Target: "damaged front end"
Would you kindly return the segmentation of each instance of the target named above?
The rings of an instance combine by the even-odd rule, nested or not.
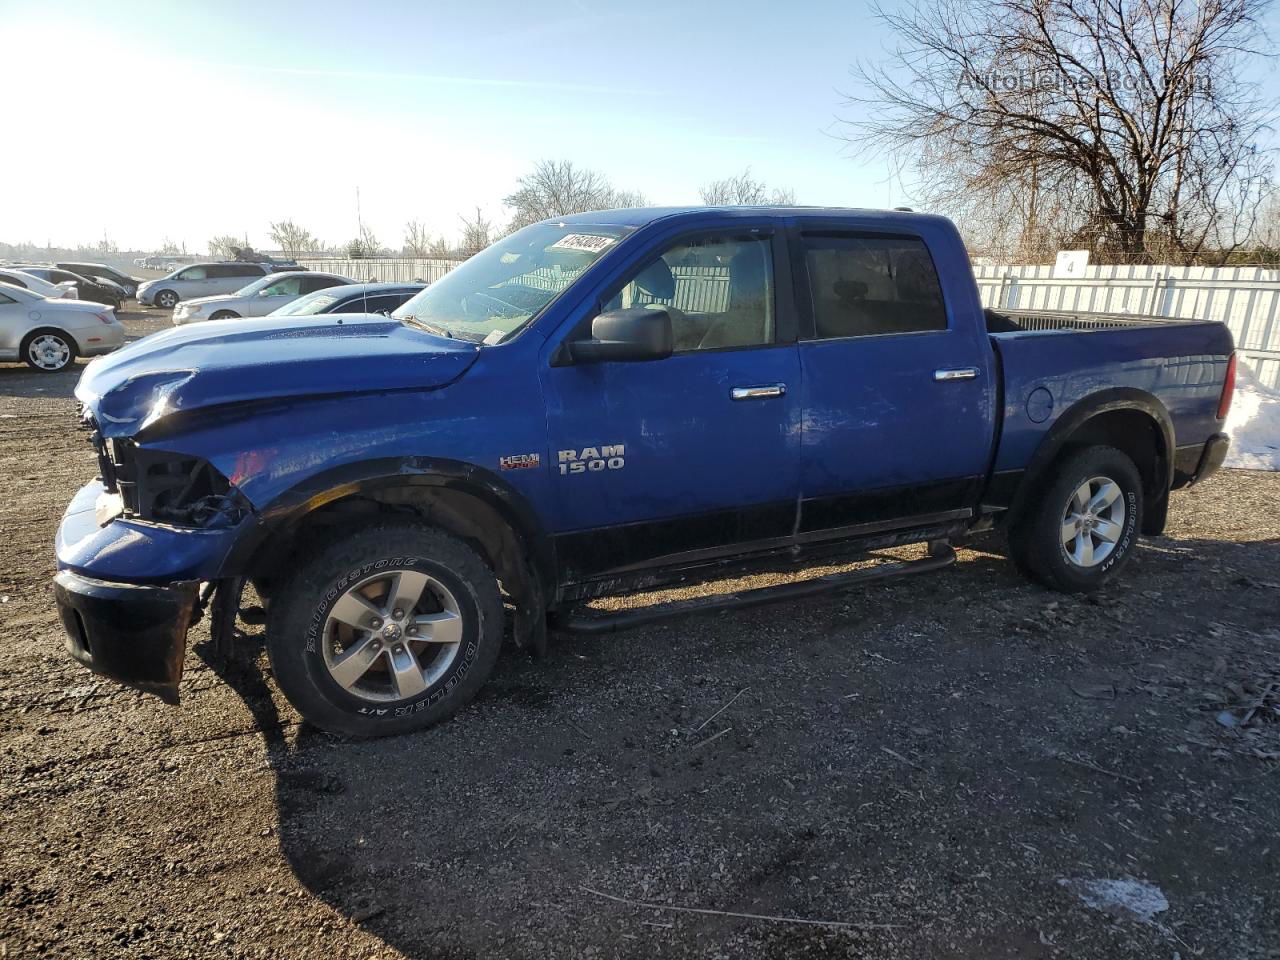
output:
[[[143,447],[130,438],[104,438],[88,412],[82,417],[97,455],[100,477],[77,494],[65,513],[57,535],[58,572],[53,587],[70,655],[96,673],[177,704],[189,628],[201,616],[200,582],[211,579],[238,525],[252,512],[249,503],[224,475],[201,457]]]

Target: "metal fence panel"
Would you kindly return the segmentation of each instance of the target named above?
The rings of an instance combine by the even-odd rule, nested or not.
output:
[[[1057,311],[1073,313],[1106,313],[1222,321],[1231,329],[1237,346],[1264,385],[1280,388],[1280,271],[1262,267],[1180,267],[1165,265],[1090,265],[1080,277],[1054,277],[1052,265],[977,265],[974,269],[983,305],[994,309]]]

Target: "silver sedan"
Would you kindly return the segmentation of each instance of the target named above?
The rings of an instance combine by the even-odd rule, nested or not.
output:
[[[28,290],[0,282],[0,360],[22,360],[35,370],[53,373],[69,368],[78,356],[94,356],[115,350],[125,342],[124,327],[111,308],[92,302],[70,299],[46,299]]]
[[[173,315],[173,324],[178,325],[199,321],[264,316],[303,296],[326,288],[353,283],[350,279],[334,274],[305,271],[291,271],[272,274],[255,281],[232,294],[186,300],[178,304]]]

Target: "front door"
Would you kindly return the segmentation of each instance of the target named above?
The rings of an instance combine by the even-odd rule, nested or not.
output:
[[[801,461],[803,495],[799,536],[802,541],[861,534],[959,519],[971,514],[991,456],[995,396],[991,352],[981,315],[967,315],[978,303],[947,302],[927,243],[920,237],[801,227],[798,238],[797,284],[803,302],[800,351],[804,382],[804,422]]]
[[[570,582],[667,563],[694,562],[757,547],[788,543],[794,527],[798,491],[799,375],[789,284],[776,280],[787,273],[770,235],[748,225],[735,232],[686,236],[660,245],[638,270],[599,298],[599,310],[651,305],[664,307],[672,316],[675,354],[660,361],[579,364],[544,368],[553,479],[558,488],[556,538],[562,579]]]

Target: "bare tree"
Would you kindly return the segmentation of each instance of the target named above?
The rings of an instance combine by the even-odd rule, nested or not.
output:
[[[412,257],[424,258],[432,256],[431,250],[435,241],[423,223],[415,219],[407,222],[404,229],[403,253],[407,256]]]
[[[212,238],[208,241],[208,248],[211,257],[222,259],[230,259],[235,256],[234,251],[242,245],[242,240],[234,235],[220,235]]]
[[[469,257],[492,244],[493,225],[484,215],[480,208],[476,207],[473,219],[462,216],[463,231],[460,253],[465,257]]]
[[[700,188],[700,196],[704,204],[715,206],[758,205],[791,205],[795,203],[794,191],[787,189],[771,189],[764,183],[753,178],[749,166],[742,173],[722,179],[713,181]]]
[[[638,191],[617,191],[603,174],[579,167],[569,160],[545,160],[537,163],[532,171],[519,179],[517,190],[503,200],[505,204],[515,209],[510,228],[514,230],[542,220],[577,213],[627,206],[644,206],[645,198]]]
[[[290,220],[270,223],[269,234],[274,242],[288,257],[295,258],[302,254],[318,252],[321,248],[320,241],[304,228]]]
[[[878,64],[854,67],[862,88],[849,102],[865,112],[849,123],[849,139],[865,154],[887,154],[911,172],[924,203],[953,214],[1015,215],[1014,241],[1035,245],[1048,228],[1057,240],[1132,259],[1157,257],[1187,261],[1212,251],[1224,256],[1247,239],[1271,171],[1269,158],[1257,146],[1271,109],[1241,70],[1263,38],[1259,22],[1268,0],[918,0],[907,7],[875,11],[900,41]]]

